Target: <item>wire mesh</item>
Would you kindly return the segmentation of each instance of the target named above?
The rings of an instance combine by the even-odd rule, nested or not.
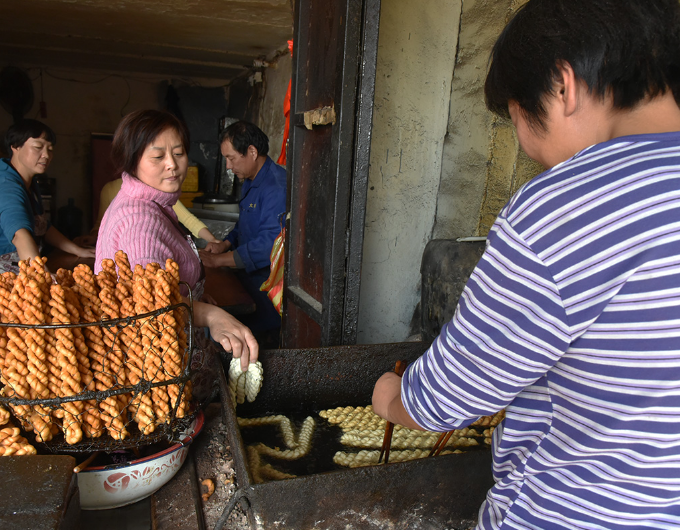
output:
[[[89,322],[48,324],[25,324],[0,322],[0,342],[14,357],[25,355],[26,365],[19,363],[17,368],[4,364],[2,371],[4,387],[0,393],[0,403],[8,408],[32,442],[50,452],[71,453],[102,451],[108,452],[147,445],[162,441],[178,441],[180,433],[188,427],[198,410],[197,404],[192,402],[192,378],[200,367],[191,365],[194,350],[192,301],[190,296],[189,303],[177,303],[137,315]]]

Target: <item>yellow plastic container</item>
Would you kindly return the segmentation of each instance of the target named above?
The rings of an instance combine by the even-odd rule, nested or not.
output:
[[[183,183],[181,188],[183,192],[197,192],[199,188],[198,171],[198,166],[189,166],[187,169],[187,174],[186,178]]]
[[[182,192],[180,195],[179,200],[182,204],[188,208],[193,208],[193,201],[196,197],[204,195],[202,192]]]

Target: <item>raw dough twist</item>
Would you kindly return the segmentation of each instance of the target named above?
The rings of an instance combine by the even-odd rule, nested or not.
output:
[[[240,363],[240,359],[232,358],[229,369],[229,386],[232,396],[233,405],[244,403],[246,397],[249,402],[253,402],[261,389],[263,377],[263,369],[260,361],[249,364],[247,372],[242,371]]]
[[[263,465],[261,461],[261,455],[286,460],[293,460],[298,459],[308,454],[311,448],[311,441],[315,426],[315,420],[311,417],[307,417],[304,421],[296,440],[290,421],[287,417],[280,415],[256,418],[238,418],[239,428],[279,424],[285,442],[289,449],[284,451],[266,446],[262,443],[246,448],[249,462],[249,467],[254,483],[263,483],[265,478],[274,480],[278,480],[295,477],[295,475],[284,473],[274,468],[269,464]]]

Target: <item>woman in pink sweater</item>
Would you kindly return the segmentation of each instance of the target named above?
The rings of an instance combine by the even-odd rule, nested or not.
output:
[[[122,173],[123,184],[120,191],[107,210],[102,220],[97,240],[95,264],[95,272],[101,271],[101,261],[106,258],[113,259],[117,250],[124,250],[132,267],[153,262],[164,264],[167,258],[172,258],[179,266],[180,278],[191,286],[194,302],[194,320],[197,325],[209,327],[212,338],[241,360],[242,369],[247,370],[248,364],[257,361],[258,345],[249,329],[223,310],[215,306],[197,301],[202,296],[202,266],[193,242],[183,233],[172,207],[178,200],[188,165],[188,132],[183,123],[170,113],[152,110],[144,110],[131,113],[124,117],[114,134],[112,156]]]

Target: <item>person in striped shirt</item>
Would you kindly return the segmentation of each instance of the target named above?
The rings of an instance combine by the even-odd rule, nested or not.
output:
[[[680,529],[680,131],[680,110],[674,96],[680,96],[680,3],[676,0],[530,0],[506,26],[493,49],[484,91],[489,110],[512,118],[521,147],[547,170],[525,185],[501,211],[488,237],[487,248],[462,294],[455,315],[426,353],[399,376],[384,374],[375,385],[373,409],[387,420],[413,428],[442,431],[465,427],[479,417],[505,409],[507,414],[492,438],[494,484],[480,510],[477,529]]]

